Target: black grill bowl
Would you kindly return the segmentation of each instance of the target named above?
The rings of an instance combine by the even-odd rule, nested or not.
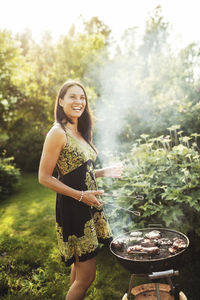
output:
[[[184,256],[187,249],[189,245],[189,240],[187,236],[180,232],[174,230],[163,228],[147,228],[149,229],[144,229],[134,230],[137,231],[143,231],[143,233],[146,233],[152,230],[157,230],[161,232],[161,234],[169,232],[176,234],[178,238],[180,238],[184,240],[187,246],[186,248],[174,255],[165,258],[151,259],[149,260],[145,259],[145,255],[143,260],[139,260],[127,258],[120,255],[112,245],[117,239],[126,237],[130,236],[130,232],[127,233],[123,235],[121,235],[113,239],[113,240],[110,244],[110,249],[111,253],[115,256],[120,265],[130,272],[132,274],[149,274],[153,272],[159,271],[163,271],[167,270],[172,269],[176,270],[177,268],[179,270],[184,263]]]

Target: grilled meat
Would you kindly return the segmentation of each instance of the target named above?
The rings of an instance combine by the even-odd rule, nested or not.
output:
[[[142,236],[142,232],[137,231],[139,232],[135,231],[134,231],[130,233],[130,236],[133,237],[141,237]]]
[[[142,249],[143,247],[139,245],[135,245],[135,246],[128,247],[127,249],[127,253],[129,254],[133,252],[138,252],[142,251]]]
[[[130,237],[132,238],[128,238],[126,241],[126,243],[129,247],[130,246],[137,242],[140,242],[144,239],[141,237]]]
[[[187,247],[187,246],[184,240],[179,238],[175,239],[173,243],[173,247],[179,250],[184,249]]]
[[[161,246],[164,245],[162,246],[167,245],[172,245],[172,241],[168,238],[161,238],[157,240],[157,244],[160,246]]]
[[[158,239],[162,236],[161,235],[160,231],[154,230],[150,232],[146,234],[145,233],[145,237],[149,239]]]
[[[129,254],[133,253],[134,254],[136,252],[141,252],[141,254],[143,253],[145,254],[154,255],[159,253],[160,251],[161,250],[157,247],[143,247],[139,245],[135,245],[135,246],[128,247],[127,252]]]
[[[157,240],[149,239],[143,239],[145,240],[141,241],[141,245],[144,247],[151,247],[156,246],[157,242]]]
[[[177,249],[173,247],[171,247],[167,250],[171,253],[169,254],[173,254],[173,255],[177,253]]]
[[[124,248],[125,244],[125,240],[123,239],[118,239],[112,242],[112,246],[116,249],[120,250]]]
[[[187,246],[184,240],[176,237],[176,238],[173,239],[173,242],[172,247],[171,247],[168,249],[171,254],[175,254],[180,251],[186,248]]]

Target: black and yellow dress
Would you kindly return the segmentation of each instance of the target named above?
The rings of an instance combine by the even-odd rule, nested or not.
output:
[[[78,261],[84,261],[96,256],[99,243],[109,244],[112,238],[110,229],[105,217],[103,208],[91,207],[70,197],[61,194],[57,194],[56,205],[56,219],[58,243],[61,257],[64,262],[68,266],[75,262],[78,257]],[[77,190],[96,190],[97,188],[94,172],[94,162],[96,158],[96,153],[90,145],[84,145],[68,133],[67,133],[67,143],[60,153],[57,163],[57,168],[59,176],[59,180],[65,184]]]

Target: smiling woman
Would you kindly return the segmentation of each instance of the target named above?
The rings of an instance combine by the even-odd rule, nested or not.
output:
[[[63,109],[66,115],[67,115],[72,121],[74,117],[80,117],[84,110],[86,105],[86,100],[85,95],[82,88],[78,86],[71,86],[67,91],[63,99],[60,98],[59,101],[60,106],[64,108]],[[78,112],[79,114],[77,115],[76,113],[74,116],[74,112]]]
[[[61,257],[66,266],[72,265],[70,282],[71,286],[66,296],[66,300],[82,300],[87,290],[95,278],[96,268],[96,257],[99,243],[109,244],[112,238],[112,235],[100,202],[97,196],[104,192],[97,189],[96,177],[120,177],[122,170],[121,166],[107,168],[99,170],[94,170],[94,162],[98,153],[92,143],[92,121],[89,109],[87,97],[84,87],[78,82],[74,81],[65,82],[59,91],[55,105],[55,116],[56,122],[47,135],[44,145],[39,171],[39,182],[45,186],[57,192],[56,207],[56,220],[58,243]],[[58,179],[52,176],[55,166],[59,174]]]

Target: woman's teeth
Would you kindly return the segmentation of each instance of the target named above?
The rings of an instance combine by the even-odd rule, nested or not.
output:
[[[72,109],[76,111],[80,111],[81,109],[81,107],[72,107]]]

